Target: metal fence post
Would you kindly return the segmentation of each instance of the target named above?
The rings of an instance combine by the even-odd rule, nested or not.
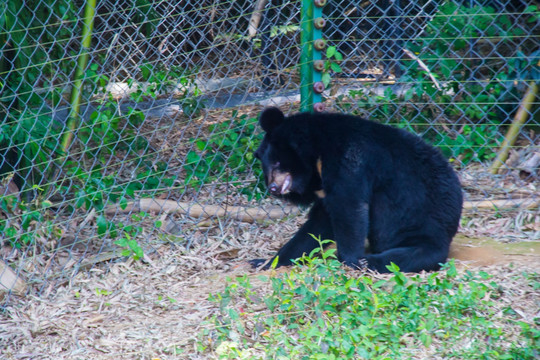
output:
[[[302,0],[301,17],[301,46],[300,69],[301,84],[300,85],[301,100],[300,111],[311,111],[313,104],[313,92],[312,88],[313,80],[313,73],[312,69],[313,59],[313,21],[314,7],[313,0]]]
[[[301,95],[301,111],[321,111],[325,109],[322,103],[322,93],[325,87],[322,81],[322,74],[324,70],[324,63],[322,59],[322,52],[326,45],[322,38],[322,30],[327,22],[323,17],[322,10],[328,1],[325,0],[302,0],[301,21],[301,50],[302,48],[300,69],[301,77],[301,85],[300,89]]]
[[[326,44],[322,38],[322,30],[326,24],[326,21],[323,17],[322,9],[326,4],[327,0],[313,0],[314,5],[314,17],[313,21],[314,25],[313,37],[312,41],[314,46],[313,55],[313,64],[312,68],[313,76],[313,104],[312,109],[318,112],[323,111],[324,109],[322,94],[325,87],[322,81],[322,74],[324,70],[324,62],[322,59],[322,53],[324,50]]]

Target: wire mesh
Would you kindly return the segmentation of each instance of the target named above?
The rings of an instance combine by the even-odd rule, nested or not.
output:
[[[2,4],[0,87],[0,218],[1,248],[0,275],[4,307],[11,295],[33,293],[46,297],[54,286],[79,272],[129,257],[143,258],[157,248],[157,243],[184,247],[205,246],[206,237],[221,233],[225,242],[237,242],[243,231],[260,227],[260,221],[294,211],[267,197],[260,169],[252,157],[261,135],[256,125],[256,115],[264,105],[275,104],[291,112],[299,108],[300,1],[98,1],[93,19],[84,18],[89,3],[64,0],[34,0],[23,2],[9,0]],[[518,136],[498,174],[490,175],[489,168],[527,92],[537,91],[539,61],[539,10],[533,1],[404,1],[351,2],[331,0],[323,10],[328,21],[322,35],[344,56],[337,71],[329,71],[333,81],[324,95],[329,110],[350,112],[414,131],[441,148],[460,170],[470,209],[481,209],[484,200],[505,209],[507,204],[525,211],[524,222],[537,221],[538,149],[538,104],[534,93]],[[87,50],[82,44],[83,29],[90,29],[91,45]],[[79,110],[74,112],[78,81],[82,81]],[[539,228],[533,227],[529,237],[538,239]]]

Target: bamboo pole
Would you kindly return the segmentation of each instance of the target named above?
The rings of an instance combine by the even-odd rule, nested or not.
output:
[[[80,108],[84,73],[88,63],[88,52],[90,48],[94,23],[96,4],[96,0],[88,0],[85,7],[84,19],[82,32],[81,53],[79,56],[72,89],[70,102],[71,106],[67,124],[67,130],[63,135],[61,142],[62,148],[66,153],[72,141],[74,132],[77,126]]]
[[[510,126],[496,158],[490,168],[490,174],[497,174],[500,168],[505,162],[507,160],[510,149],[514,144],[518,136],[520,131],[528,116],[537,94],[537,86],[535,82],[530,82],[529,87]]]

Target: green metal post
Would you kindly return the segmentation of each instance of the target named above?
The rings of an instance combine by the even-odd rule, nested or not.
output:
[[[311,70],[313,74],[312,84],[322,81],[322,71],[315,71],[312,62],[311,66]],[[320,28],[314,25],[313,37],[311,40],[311,44],[313,44],[316,39],[322,39],[322,27]],[[313,108],[313,104],[318,103],[322,103],[322,94],[311,90],[313,94],[312,104],[311,111]],[[313,19],[322,19],[322,6],[314,6],[314,10]],[[322,60],[322,51],[314,50],[312,45],[312,56],[313,61]],[[312,88],[313,90],[313,84]]]
[[[313,102],[313,91],[312,87],[313,83],[313,32],[314,28],[313,21],[314,7],[313,0],[302,0],[301,17],[301,42],[300,75],[301,79],[300,88],[301,99],[300,110],[304,112],[312,110]]]
[[[302,48],[300,69],[301,81],[301,111],[323,111],[324,107],[322,95],[324,88],[322,77],[324,69],[324,65],[322,53],[325,47],[325,43],[322,37],[322,31],[326,22],[323,17],[323,8],[326,4],[327,0],[303,0],[301,12],[301,42]]]

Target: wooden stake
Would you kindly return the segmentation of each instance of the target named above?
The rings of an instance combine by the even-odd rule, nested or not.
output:
[[[518,136],[520,131],[528,116],[537,94],[537,86],[534,82],[530,82],[528,91],[526,92],[518,110],[510,127],[509,128],[502,145],[496,158],[490,168],[490,174],[497,174],[500,168],[505,162],[507,160],[510,149],[514,144]]]

